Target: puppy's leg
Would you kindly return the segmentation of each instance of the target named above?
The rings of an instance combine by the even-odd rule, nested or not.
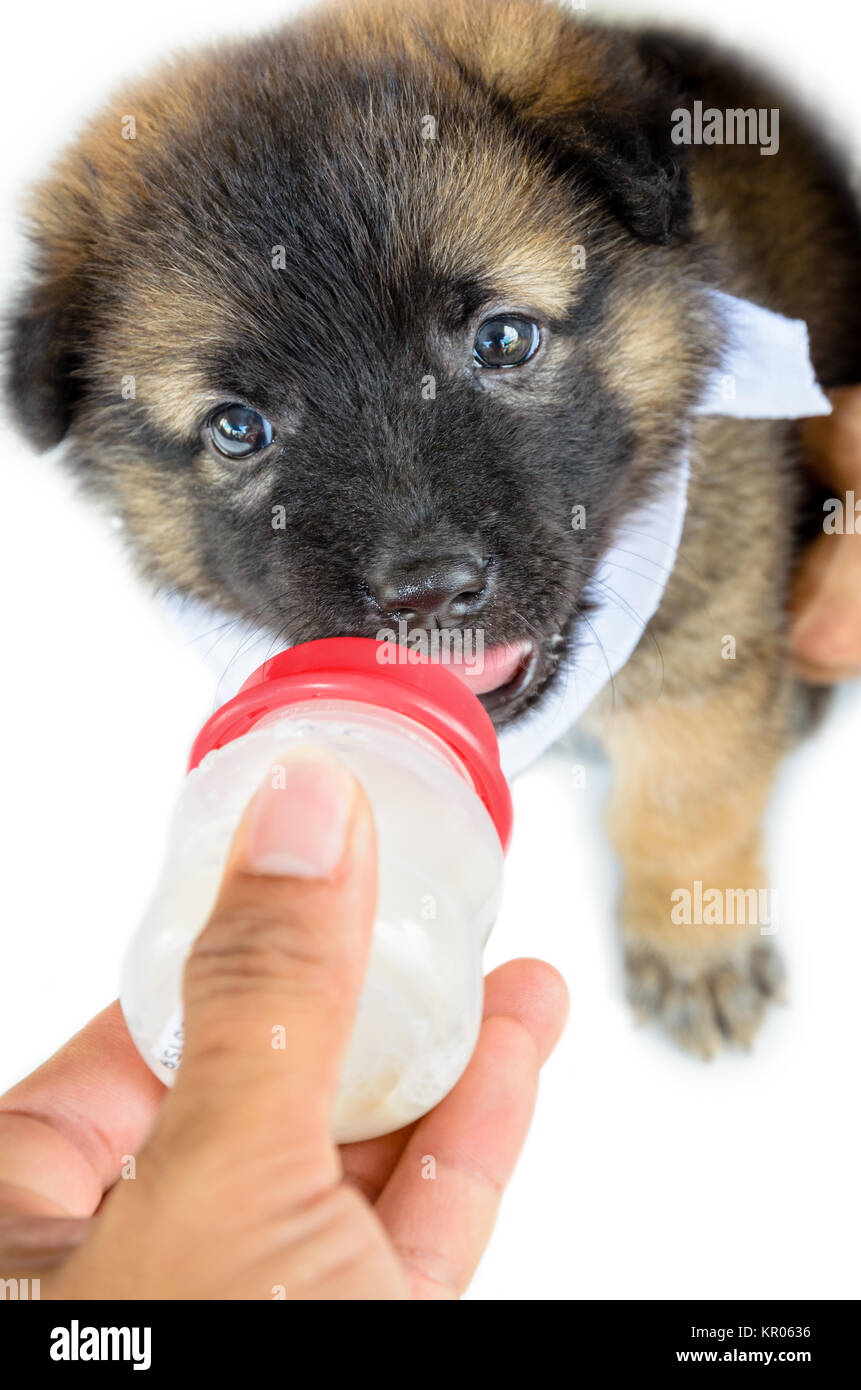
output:
[[[657,1016],[670,1034],[686,1048],[710,1057],[724,1041],[750,1044],[769,1001],[780,996],[784,970],[772,943],[773,903],[762,865],[761,823],[776,764],[788,743],[791,684],[768,674],[765,661],[760,669],[705,694],[643,704],[611,714],[603,735],[615,767],[615,789],[609,809],[609,828],[626,876],[623,917],[629,999],[640,1016]]]

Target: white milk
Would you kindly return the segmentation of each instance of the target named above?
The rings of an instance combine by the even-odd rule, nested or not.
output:
[[[306,700],[269,716],[251,731],[207,755],[185,781],[171,824],[168,857],[151,903],[132,944],[124,966],[121,1002],[131,1035],[151,1070],[167,1085],[172,1084],[182,1053],[181,983],[185,959],[212,909],[233,835],[248,802],[287,748],[304,740],[328,748],[348,766],[364,788],[376,821],[379,857],[379,897],[370,958],[333,1116],[333,1135],[339,1143],[374,1137],[403,1126],[430,1110],[456,1083],[471,1056],[480,1026],[483,992],[481,954],[499,907],[503,856],[496,829],[458,757],[439,739],[410,718],[352,700]]]

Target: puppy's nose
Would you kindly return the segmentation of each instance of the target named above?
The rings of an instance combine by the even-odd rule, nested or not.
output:
[[[370,586],[379,609],[387,616],[410,622],[427,622],[433,619],[438,625],[478,614],[490,598],[491,582],[488,570],[489,562],[478,555],[462,554],[455,556],[444,556],[397,568],[376,575]]]

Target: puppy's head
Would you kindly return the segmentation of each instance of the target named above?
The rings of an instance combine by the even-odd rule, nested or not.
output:
[[[561,638],[580,610],[584,589],[619,520],[675,455],[705,368],[708,325],[687,230],[689,192],[670,139],[669,99],[644,70],[633,44],[535,0],[456,0],[395,4],[337,7],[255,42],[220,47],[123,93],[69,153],[34,198],[35,273],[14,321],[9,395],[28,438],[42,447],[67,439],[66,455],[84,481],[121,515],[142,569],[162,586],[208,600],[291,642],[344,633],[373,636],[390,625],[480,629],[499,681],[483,698],[499,722],[519,716],[548,688]]]

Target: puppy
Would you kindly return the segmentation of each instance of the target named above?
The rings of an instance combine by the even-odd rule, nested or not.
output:
[[[631,1000],[689,1049],[707,1056],[726,1040],[748,1044],[781,980],[780,960],[756,924],[675,922],[674,894],[699,883],[725,894],[764,887],[760,825],[776,765],[796,734],[799,703],[786,652],[787,587],[804,505],[794,425],[692,416],[722,346],[710,286],[808,322],[814,366],[824,387],[857,381],[861,368],[859,217],[838,159],[794,105],[732,60],[685,38],[605,29],[543,0],[362,0],[317,12],[256,41],[218,45],[121,92],[64,157],[32,199],[33,271],[12,323],[7,390],[26,439],[41,449],[59,443],[84,486],[122,518],[140,570],[159,588],[203,599],[292,643],[337,634],[375,635],[394,616],[414,628],[482,629],[501,681],[481,697],[501,728],[553,697],[559,647],[582,610],[590,577],[624,519],[654,488],[693,431],[693,474],[681,553],[661,606],[634,656],[590,715],[616,766],[609,826],[625,872],[623,925]],[[671,113],[700,99],[708,108],[780,109],[780,149],[764,158],[755,145],[676,145]],[[585,507],[586,529],[571,529],[573,506]]]

